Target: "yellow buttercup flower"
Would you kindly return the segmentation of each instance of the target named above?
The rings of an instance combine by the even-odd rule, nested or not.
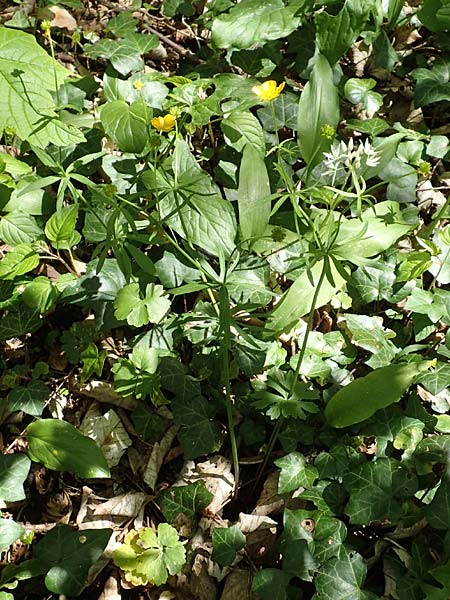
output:
[[[260,102],[270,101],[276,99],[281,93],[285,86],[285,82],[282,82],[278,87],[276,81],[272,80],[268,80],[258,86],[253,86],[252,90],[259,98]]]
[[[163,117],[161,116],[153,118],[151,121],[152,126],[161,132],[168,132],[172,130],[175,126],[176,118],[174,115],[168,114]]]
[[[143,86],[144,88],[144,83],[139,79],[138,79],[133,82],[133,88],[138,91],[142,90]]]

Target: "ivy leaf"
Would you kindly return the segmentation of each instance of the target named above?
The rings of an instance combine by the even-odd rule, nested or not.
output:
[[[425,509],[425,514],[431,526],[439,530],[447,530],[450,519],[450,474],[446,472],[431,502]]]
[[[324,563],[320,568],[315,581],[316,592],[311,600],[375,600],[379,598],[370,592],[365,592],[360,589],[363,584],[367,573],[367,568],[363,559],[357,552],[343,548],[338,557],[335,557]]]
[[[423,68],[416,69],[411,73],[416,81],[414,101],[415,106],[419,108],[435,102],[446,100],[450,100],[450,62],[448,57],[437,59],[431,69]]]
[[[199,481],[183,486],[176,486],[166,490],[159,496],[159,506],[166,519],[171,523],[176,523],[182,520],[193,521],[198,513],[207,507],[213,499],[213,495],[207,489],[203,481]]]
[[[421,584],[421,589],[426,593],[425,600],[447,600],[450,596],[450,560],[446,565],[442,565],[430,570],[427,574],[432,577],[444,587],[438,588],[426,583]]]
[[[101,112],[101,120],[106,132],[114,141],[122,151],[137,154],[143,151],[148,140],[149,134],[148,130],[149,112],[144,102],[140,99],[129,105],[121,100],[115,100],[104,105]]]
[[[46,401],[49,399],[50,390],[48,386],[39,380],[33,380],[26,386],[19,386],[14,388],[8,395],[8,409],[12,412],[21,410],[30,415],[35,416],[41,416]]]
[[[345,84],[344,89],[345,96],[351,103],[356,104],[360,103],[365,111],[370,115],[373,115],[381,106],[383,102],[383,98],[381,94],[372,91],[376,84],[375,80],[371,79],[349,78]]]
[[[287,493],[297,490],[302,487],[307,489],[311,488],[318,475],[317,468],[307,465],[305,457],[301,453],[293,452],[275,461],[275,465],[281,469],[278,484],[278,493]]]
[[[28,475],[31,463],[28,457],[23,454],[16,454],[8,455],[0,454],[0,499],[7,502],[13,502],[25,499],[25,494],[23,484]]]
[[[253,579],[252,586],[252,591],[258,594],[264,600],[287,600],[287,588],[292,575],[282,570],[273,568],[263,569],[257,572]]]
[[[100,557],[106,546],[112,534],[112,529],[85,529],[81,531],[73,531],[68,525],[59,525],[44,536],[35,546],[34,555],[39,561],[47,566],[48,570],[45,580],[45,584],[48,590],[58,594],[64,594],[70,596],[78,596],[86,584],[89,569]]]
[[[57,146],[67,146],[84,141],[84,136],[76,129],[63,123],[57,116],[54,101],[50,92],[54,92],[71,74],[49,55],[36,41],[34,36],[20,31],[1,26],[0,34],[0,132],[10,127],[22,140],[26,140],[41,149],[51,143]]]
[[[150,322],[157,323],[162,320],[170,308],[171,304],[164,291],[164,287],[152,283],[147,285],[144,298],[142,297],[140,291],[138,283],[131,283],[122,288],[118,293],[114,302],[115,316],[118,320],[126,320],[128,324],[136,327],[140,327]]]
[[[389,340],[396,335],[393,331],[383,328],[383,319],[376,316],[372,317],[365,315],[361,315],[346,313],[341,317],[345,320],[346,328],[351,335],[351,340],[353,344],[366,350],[374,355],[365,363],[374,369],[389,365],[400,350]]]
[[[4,341],[28,333],[33,333],[41,327],[43,323],[38,313],[30,310],[30,308],[23,303],[19,303],[14,306],[15,312],[10,312],[0,320],[0,341]]]
[[[200,396],[190,399],[188,403],[178,400],[173,400],[171,406],[175,422],[181,427],[178,433],[178,437],[183,448],[186,459],[192,459],[216,451],[220,448],[222,440],[218,426],[216,422],[211,420],[212,412],[205,398]]]
[[[246,542],[246,538],[237,524],[236,524],[231,527],[225,528],[215,528],[212,533],[212,539],[213,549],[211,559],[222,567],[231,565],[234,561],[236,557],[236,553],[244,547]]]
[[[378,520],[382,521],[387,520],[394,521],[401,516],[401,500],[411,496],[418,490],[418,483],[416,475],[410,471],[398,461],[390,458],[383,458],[373,462],[367,462],[355,467],[344,476],[344,484],[350,495],[345,511],[350,517],[352,523],[359,524],[365,524]]]
[[[110,477],[109,469],[102,452],[95,442],[82,434],[72,425],[66,422],[55,419],[43,419],[30,424],[26,429],[29,447],[28,453],[31,459],[42,464],[50,469],[75,473],[81,477],[92,478]]]
[[[19,538],[26,531],[23,527],[12,519],[0,518],[0,552],[2,552],[6,549]]]

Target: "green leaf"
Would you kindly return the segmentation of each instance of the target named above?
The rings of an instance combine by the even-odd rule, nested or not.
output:
[[[75,204],[70,206],[64,207],[52,214],[45,226],[45,234],[52,244],[53,247],[58,250],[63,249],[70,249],[80,241],[81,235],[75,230],[78,214],[78,205]]]
[[[318,282],[324,267],[324,261],[320,260],[310,269],[305,269],[284,294],[282,298],[270,315],[266,322],[264,333],[266,337],[278,334],[291,328],[298,322],[300,318],[307,314],[311,311],[312,303]],[[334,264],[330,264],[330,271],[333,281],[332,283],[326,274],[320,289],[313,309],[317,309],[326,304],[331,300],[337,291],[343,287],[345,280],[337,270]]]
[[[13,543],[26,531],[21,525],[17,523],[12,519],[0,518],[0,552],[2,552],[8,548]]]
[[[426,593],[425,600],[447,600],[450,596],[450,561],[445,564],[430,570],[425,574],[431,576],[444,587],[439,588],[426,583],[421,583],[421,589]]]
[[[368,134],[373,137],[378,135],[390,128],[390,125],[383,119],[376,117],[369,119],[365,120],[353,119],[348,119],[346,122],[346,127],[352,130],[357,131]]]
[[[185,563],[185,548],[179,539],[177,531],[165,522],[158,525],[157,534],[152,528],[145,528],[139,531],[132,531],[126,538],[125,543],[114,551],[114,563],[127,573],[131,581],[146,583],[159,586],[167,582],[168,574],[175,575],[180,571]]]
[[[20,410],[32,416],[40,416],[48,399],[50,394],[50,390],[48,386],[39,380],[33,380],[26,386],[19,386],[14,388],[8,395],[8,409],[12,412]]]
[[[0,320],[0,341],[5,341],[9,339],[29,333],[33,333],[43,325],[43,322],[38,313],[32,311],[25,304],[19,303],[14,306],[15,312],[10,312]]]
[[[254,576],[252,584],[252,591],[259,595],[264,600],[287,600],[287,587],[292,576],[284,571],[273,568],[259,570]]]
[[[212,535],[212,541],[213,549],[211,559],[222,567],[232,565],[236,557],[236,553],[244,547],[246,542],[246,538],[237,524],[227,528],[214,528]]]
[[[330,399],[325,409],[325,418],[331,426],[339,428],[346,427],[363,421],[375,414],[378,410],[399,401],[404,392],[409,388],[420,372],[425,371],[430,367],[432,361],[424,361],[420,362],[392,364],[378,369],[363,377],[356,379],[340,390]]]
[[[28,475],[31,463],[27,456],[23,454],[12,454],[8,455],[0,454],[0,499],[6,502],[13,502],[25,499],[25,494],[23,484]]]
[[[16,246],[7,252],[0,262],[0,278],[6,280],[10,280],[16,277],[24,274],[36,268],[39,263],[39,255],[30,244],[21,243]]]
[[[97,374],[100,377],[102,373],[104,364],[107,354],[106,350],[99,351],[97,347],[94,343],[90,343],[80,354],[80,361],[82,365],[81,383],[85,383],[93,374]]]
[[[164,491],[159,497],[159,505],[161,510],[168,522],[173,523],[183,520],[193,521],[198,513],[207,507],[213,499],[213,494],[207,490],[204,481],[198,481],[184,486],[178,486],[172,487]]]
[[[389,365],[400,350],[389,340],[397,335],[390,329],[384,329],[382,317],[370,316],[346,313],[341,316],[345,320],[346,326],[346,330],[350,333],[350,337],[353,344],[366,350],[374,355],[365,363],[369,366],[375,369]]]
[[[138,99],[130,105],[121,100],[112,101],[103,106],[101,113],[101,120],[106,132],[118,146],[123,151],[138,154],[144,150],[149,137],[148,127],[152,114],[146,106],[142,99]]]
[[[332,140],[322,135],[322,128],[327,125],[336,129],[340,119],[339,102],[337,89],[333,81],[333,73],[328,61],[324,56],[319,54],[309,81],[305,86],[301,95],[298,110],[297,139],[301,154],[310,169],[322,161],[324,152],[328,150]]]
[[[29,424],[26,430],[29,447],[28,454],[33,461],[40,462],[49,469],[71,472],[81,477],[92,478],[110,477],[109,469],[103,454],[100,449],[92,439],[83,435],[72,425],[66,422],[55,419],[43,419]]]
[[[418,490],[418,483],[416,475],[405,467],[402,463],[390,458],[382,458],[372,462],[367,462],[355,467],[344,476],[344,485],[351,497],[346,506],[345,511],[349,516],[352,523],[357,524],[368,524],[374,521],[387,521],[396,522],[402,514],[401,500],[412,496]]]
[[[414,103],[417,108],[429,105],[429,104],[450,99],[450,59],[446,57],[444,58],[438,58],[434,63],[432,69],[420,68],[413,71],[412,75],[416,81],[414,99]]]
[[[47,566],[48,570],[45,580],[45,584],[48,590],[55,593],[73,596],[79,595],[87,583],[89,569],[101,556],[112,534],[112,529],[84,529],[76,532],[66,525],[58,525],[44,536],[35,546],[34,557]]]
[[[217,422],[211,420],[211,409],[206,399],[200,396],[198,396],[185,401],[178,399],[172,400],[171,407],[175,421],[180,427],[178,437],[183,448],[186,459],[192,459],[218,450],[221,446],[222,440]]]
[[[411,230],[415,225],[408,223],[398,203],[391,201],[385,201],[379,203],[363,212],[360,217],[342,221],[333,248],[334,255],[358,264],[360,258],[370,257],[380,253],[393,245],[396,240]]]
[[[447,469],[432,500],[425,509],[425,515],[431,527],[440,530],[449,530],[450,514],[450,474]]]
[[[5,243],[11,246],[16,246],[22,243],[30,243],[36,240],[42,233],[42,229],[38,226],[34,217],[27,213],[19,211],[13,211],[0,218],[0,239]]]
[[[120,289],[114,302],[115,315],[118,320],[126,320],[128,324],[137,327],[150,323],[157,323],[161,321],[170,309],[171,303],[165,294],[163,287],[152,283],[147,285],[144,298],[141,296],[138,283],[131,283]]]
[[[25,289],[22,294],[22,300],[28,307],[42,314],[47,312],[53,308],[57,301],[59,293],[57,288],[48,277],[38,276],[33,279],[30,283],[26,285]]]
[[[70,77],[70,72],[53,59],[41,48],[32,35],[1,26],[0,31],[0,132],[10,127],[23,140],[27,140],[41,149],[51,143],[57,146],[65,146],[82,142],[85,138],[80,132],[62,122],[57,116],[53,99],[51,94],[66,78]]]
[[[271,211],[270,186],[268,173],[265,164],[263,155],[259,150],[255,150],[252,146],[246,145],[244,149],[239,174],[238,202],[239,218],[239,222],[242,238],[251,242],[260,238],[264,233],[268,224]]]
[[[159,44],[159,38],[155,35],[151,35],[134,33],[130,33],[125,37],[118,40],[102,39],[94,44],[90,44],[84,45],[83,49],[84,55],[90,58],[104,58],[109,60],[114,68],[122,75],[126,75],[133,71],[140,71],[144,69],[144,61],[142,56],[151,50],[157,48]]]
[[[363,592],[361,589],[365,579],[367,571],[366,565],[362,557],[357,552],[343,548],[339,556],[333,558],[326,562],[320,567],[315,581],[316,591],[312,600],[376,600],[377,596],[369,592]]]
[[[372,79],[349,78],[345,84],[344,91],[346,97],[352,104],[361,104],[364,110],[371,115],[378,111],[383,102],[383,98],[381,94],[371,91],[376,86],[376,81]]]
[[[225,140],[227,144],[239,152],[241,152],[246,148],[250,147],[254,149],[255,153],[259,151],[259,156],[263,156],[265,149],[265,143],[263,130],[257,118],[251,113],[247,111],[243,112],[236,110],[222,120],[221,125]]]
[[[263,4],[258,0],[245,0],[232,8],[228,13],[220,15],[214,19],[212,26],[211,42],[214,47],[224,49],[232,48],[243,49],[250,48],[256,44],[262,44],[267,41],[286,37],[295,30],[300,22],[300,17],[295,14],[295,9],[285,6],[281,0],[267,0]]]
[[[304,456],[298,452],[293,452],[273,462],[281,470],[278,483],[278,493],[287,493],[297,490],[302,487],[308,489],[312,486],[318,475],[317,469],[312,466],[308,466]]]
[[[358,36],[363,30],[368,19],[372,5],[371,0],[347,0],[340,12],[336,15],[330,15],[325,12],[319,12],[315,17],[316,33],[317,45],[321,53],[327,58],[331,65],[334,65],[350,48]]]

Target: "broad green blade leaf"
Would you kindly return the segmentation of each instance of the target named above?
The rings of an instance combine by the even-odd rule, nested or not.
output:
[[[310,78],[301,95],[298,110],[297,138],[300,151],[310,170],[323,159],[323,152],[327,151],[331,144],[331,140],[322,134],[322,128],[327,125],[331,126],[336,129],[340,118],[339,101],[337,89],[333,82],[333,73],[328,61],[324,56],[319,54]]]
[[[315,20],[317,35],[317,44],[320,51],[328,60],[333,66],[345,52],[350,49],[352,44],[363,30],[369,17],[370,11],[373,6],[373,0],[347,0],[340,12],[336,15],[330,15],[325,12],[320,12],[316,15]]]
[[[169,523],[175,523],[181,519],[193,521],[198,513],[202,510],[206,508],[213,498],[213,496],[207,489],[203,480],[183,486],[177,486],[169,488],[162,493],[159,498],[159,506],[165,517]]]
[[[26,287],[22,295],[22,299],[29,308],[42,314],[48,312],[56,304],[59,294],[57,287],[52,282],[48,277],[38,276],[33,279]]]
[[[125,37],[118,40],[102,39],[94,44],[86,44],[83,49],[85,56],[92,58],[104,58],[108,59],[116,70],[122,75],[126,75],[132,71],[141,71],[144,67],[144,62],[142,55],[159,46],[159,38],[155,35],[149,35],[134,33],[130,33]]]
[[[361,378],[356,379],[336,393],[329,401],[325,409],[325,416],[330,426],[340,428],[361,422],[372,416],[377,411],[399,401],[404,392],[409,388],[420,372],[425,371],[432,365],[431,361],[422,361],[420,362],[393,364],[378,369]]]
[[[395,522],[399,519],[402,513],[402,500],[412,496],[418,490],[418,483],[416,475],[405,467],[401,462],[390,458],[382,458],[372,462],[367,462],[355,467],[344,476],[344,485],[350,496],[350,499],[347,504],[345,510],[353,524],[368,524],[374,521],[384,521],[388,520]]]
[[[44,583],[49,591],[70,596],[78,596],[86,585],[89,568],[100,558],[112,534],[112,529],[84,529],[76,532],[66,525],[59,525],[43,537],[35,546],[34,556],[42,563],[46,565],[48,570]]]
[[[29,424],[26,430],[29,447],[28,454],[33,461],[40,462],[50,469],[75,473],[81,477],[92,478],[110,477],[109,468],[101,451],[93,440],[83,435],[72,425],[66,422],[55,419],[43,419]]]
[[[30,244],[20,243],[8,252],[6,254],[0,261],[0,278],[6,280],[14,279],[16,277],[24,274],[36,268],[39,263],[39,255]]]
[[[101,113],[101,121],[107,133],[119,147],[123,151],[138,154],[143,151],[148,139],[148,131],[149,123],[152,113],[146,106],[142,99],[138,99],[130,105],[121,100],[112,101],[103,106]]]
[[[363,212],[360,218],[349,219],[341,223],[333,251],[333,255],[358,263],[358,259],[376,255],[393,245],[395,241],[412,229],[414,225],[407,222],[398,203],[391,201],[385,201],[379,203]]]
[[[38,226],[34,217],[27,213],[19,211],[14,211],[7,214],[0,219],[0,239],[5,243],[11,246],[15,246],[22,243],[30,243],[36,240],[42,233],[42,229]]]
[[[251,242],[257,239],[263,235],[268,224],[271,210],[270,187],[269,179],[263,155],[259,150],[255,150],[252,146],[246,145],[244,149],[240,167],[238,197],[239,221],[242,238]]]
[[[0,499],[7,502],[13,502],[25,499],[23,483],[27,477],[31,463],[27,456],[23,454],[16,454],[8,455],[0,454]]]
[[[301,317],[307,314],[311,311],[314,294],[324,266],[323,259],[312,267],[309,272],[306,270],[301,274],[286,292],[269,317],[265,326],[265,336],[268,337],[289,329],[296,324]],[[329,302],[336,292],[343,287],[345,280],[332,263],[330,268],[333,279],[333,283],[325,276],[319,292],[317,298],[314,308],[316,309]]]
[[[10,127],[22,139],[42,148],[52,143],[58,146],[66,146],[84,141],[84,136],[74,128],[68,126],[58,119],[53,99],[49,91],[54,91],[66,78],[70,77],[70,73],[50,57],[37,43],[34,36],[14,29],[0,26],[0,132]]]
[[[297,490],[302,487],[307,489],[311,487],[318,476],[317,468],[307,465],[304,455],[297,452],[293,452],[281,458],[276,460],[274,464],[281,469],[278,484],[278,493],[287,493]]]
[[[0,518],[0,552],[2,552],[6,549],[20,537],[25,531],[23,527],[12,519]]]
[[[225,528],[215,528],[212,533],[212,539],[213,549],[211,559],[222,567],[231,565],[235,560],[237,552],[245,547],[246,538],[237,524],[236,524],[231,527]]]
[[[363,559],[356,551],[343,549],[339,556],[331,559],[321,566],[315,581],[316,593],[311,600],[377,600],[378,597],[369,592],[364,592],[360,589],[364,582],[367,572],[367,568]]]
[[[260,123],[254,115],[248,111],[244,112],[238,111],[233,111],[230,115],[225,117],[221,123],[221,128],[223,132],[226,143],[239,152],[250,146],[262,156],[264,155],[265,145],[264,133]]]
[[[246,0],[234,6],[227,14],[222,14],[214,19],[212,26],[212,45],[217,48],[232,48],[245,49],[264,42],[285,37],[294,31],[300,22],[300,16],[295,16],[295,10],[285,6],[281,0],[267,0],[263,3],[259,0]]]
[[[45,227],[45,234],[52,244],[53,247],[57,249],[69,249],[78,243],[82,236],[75,230],[78,214],[78,205],[74,204],[73,205],[64,207],[52,214]]]

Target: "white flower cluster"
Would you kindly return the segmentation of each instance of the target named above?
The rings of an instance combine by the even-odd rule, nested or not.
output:
[[[336,140],[331,147],[328,153],[324,153],[326,170],[324,174],[329,175],[336,175],[338,171],[352,167],[359,171],[362,165],[370,167],[374,167],[378,165],[380,158],[379,154],[367,139],[362,143],[355,145],[352,137],[347,144],[343,141],[337,142]]]

